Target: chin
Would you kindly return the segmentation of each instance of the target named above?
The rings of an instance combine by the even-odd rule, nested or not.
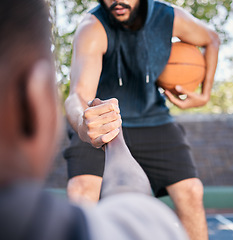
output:
[[[117,15],[119,16],[114,16],[116,20],[120,22],[124,22],[128,21],[129,17],[122,15],[121,16]]]

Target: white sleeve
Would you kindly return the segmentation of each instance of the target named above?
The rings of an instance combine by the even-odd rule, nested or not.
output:
[[[116,195],[103,199],[96,207],[89,209],[85,209],[88,225],[90,229],[91,240],[166,240],[187,240],[188,238],[180,222],[172,210],[160,201],[155,198],[140,194],[132,193],[125,193],[123,194]]]

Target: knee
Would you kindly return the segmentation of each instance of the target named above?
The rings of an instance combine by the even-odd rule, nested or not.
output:
[[[180,201],[186,201],[190,204],[188,205],[203,205],[203,200],[204,190],[202,182],[198,179],[189,179],[184,186],[182,193],[182,196],[180,196]]]
[[[203,189],[203,185],[199,179],[194,178],[192,179],[188,179],[181,182],[177,184],[176,188],[172,190],[171,195],[172,198],[177,208],[179,208],[179,206],[187,206],[191,207],[196,208],[203,206],[203,195],[204,191]]]
[[[71,178],[68,182],[67,189],[67,193],[70,200],[74,202],[78,202],[81,199],[85,199],[90,201],[97,202],[99,198],[99,194],[101,186],[102,178],[100,177],[89,175],[81,175],[83,176],[78,176]]]
[[[77,192],[81,192],[85,191],[86,188],[87,190],[87,182],[84,180],[86,179],[79,176],[77,176],[72,178],[68,181],[67,188],[68,194],[70,193]]]

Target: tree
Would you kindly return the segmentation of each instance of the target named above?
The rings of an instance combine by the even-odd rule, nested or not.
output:
[[[72,43],[74,34],[76,29],[78,25],[78,20],[84,11],[87,10],[90,5],[94,1],[88,0],[46,0],[48,4],[50,12],[50,21],[52,24],[52,50],[54,54],[55,58],[56,71],[57,77],[58,88],[59,88],[62,100],[64,101],[68,95],[69,91],[69,71],[71,63],[72,49]],[[59,22],[59,17],[61,10],[65,16],[64,20],[61,25]]]
[[[183,8],[190,12],[192,15],[199,19],[203,20],[213,26],[215,29],[220,35],[222,42],[226,42],[229,41],[229,35],[223,29],[223,25],[225,24],[229,17],[231,11],[233,7],[232,6],[232,0],[196,0],[198,1],[190,0],[167,0],[167,1]]]

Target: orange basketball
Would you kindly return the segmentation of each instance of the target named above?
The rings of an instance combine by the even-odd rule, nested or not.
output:
[[[185,89],[192,91],[196,90],[199,85],[205,78],[206,68],[205,61],[204,57],[200,51],[196,46],[188,44],[181,42],[177,42],[172,44],[171,53],[167,64],[164,70],[158,79],[157,84],[164,89],[170,90],[171,92],[176,93],[175,89],[174,89],[176,85],[180,85]]]

